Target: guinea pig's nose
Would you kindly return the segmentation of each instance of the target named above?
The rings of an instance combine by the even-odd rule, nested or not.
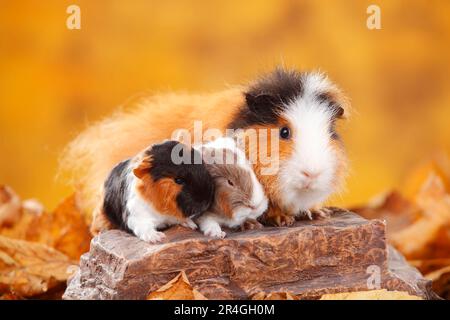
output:
[[[307,178],[312,179],[310,180],[317,178],[319,176],[320,172],[307,171],[303,170],[301,172],[303,176],[305,176]]]

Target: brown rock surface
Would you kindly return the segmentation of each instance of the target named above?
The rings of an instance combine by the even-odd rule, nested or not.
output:
[[[149,291],[155,290],[175,277],[183,269],[193,287],[209,299],[247,299],[260,292],[289,292],[302,298],[309,299],[319,298],[322,294],[331,293],[368,290],[367,279],[371,276],[366,270],[371,265],[381,272],[381,288],[403,291],[426,298],[434,298],[429,282],[423,278],[417,270],[408,265],[398,252],[387,246],[385,238],[385,223],[379,220],[366,220],[350,212],[337,210],[329,220],[298,221],[291,227],[278,228],[271,227],[255,230],[230,232],[225,239],[210,239],[197,232],[177,226],[166,231],[167,241],[162,244],[151,245],[121,231],[113,230],[101,234],[92,240],[90,252],[81,256],[80,269],[71,280],[64,295],[64,299],[145,299]]]

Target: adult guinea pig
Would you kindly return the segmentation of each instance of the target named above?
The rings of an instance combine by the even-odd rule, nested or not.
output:
[[[205,235],[216,238],[224,238],[227,234],[220,228],[223,226],[234,228],[239,226],[244,227],[244,223],[250,222],[255,226],[259,223],[255,220],[265,212],[268,207],[268,200],[264,193],[264,189],[257,179],[251,165],[248,161],[244,152],[238,148],[234,138],[228,137],[222,137],[206,144],[201,148],[205,165],[207,169],[210,173],[215,183],[215,200],[209,210],[203,214],[196,220],[200,229]]]
[[[263,186],[270,202],[266,221],[271,224],[286,225],[293,222],[296,215],[308,215],[332,194],[337,192],[344,179],[347,161],[342,143],[336,129],[337,121],[346,117],[349,108],[347,100],[338,88],[321,73],[300,72],[278,69],[245,86],[241,86],[216,93],[203,95],[175,94],[162,94],[143,99],[133,108],[117,113],[111,117],[90,127],[69,145],[62,161],[63,168],[69,169],[74,173],[75,183],[82,186],[81,203],[85,208],[92,208],[100,199],[99,188],[114,165],[122,159],[132,156],[148,145],[164,139],[180,128],[187,128],[192,131],[194,121],[202,121],[202,130],[217,129],[223,131],[227,129],[275,129],[279,138],[279,158],[270,162],[277,165],[279,170],[269,175],[264,174],[262,161],[253,162],[255,174]],[[323,214],[326,210],[318,210]]]
[[[104,195],[102,205],[95,215],[93,224],[99,231],[105,228],[105,220],[113,227],[117,227],[132,233],[142,240],[150,242],[157,242],[163,240],[165,234],[157,230],[178,223],[194,229],[198,226],[191,220],[199,216],[209,208],[213,200],[214,194],[214,183],[211,176],[202,163],[194,164],[194,157],[201,159],[201,153],[176,141],[167,141],[163,143],[154,145],[132,158],[121,162],[114,167],[105,182],[103,191]],[[183,157],[184,153],[188,153],[192,160],[188,163],[180,163],[174,160],[173,156]]]

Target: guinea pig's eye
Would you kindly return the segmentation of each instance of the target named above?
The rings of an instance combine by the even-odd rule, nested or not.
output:
[[[280,137],[283,139],[289,139],[291,135],[291,133],[289,127],[282,127],[280,130]]]
[[[175,183],[176,183],[180,185],[183,185],[185,182],[185,180],[181,178],[176,178],[174,179]]]
[[[234,184],[231,180],[227,180],[227,181],[230,186],[234,186]]]

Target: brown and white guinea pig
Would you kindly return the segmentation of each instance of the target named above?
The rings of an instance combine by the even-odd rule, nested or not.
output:
[[[262,174],[263,164],[260,160],[253,164],[255,173],[269,199],[269,209],[266,215],[268,224],[287,225],[293,222],[295,216],[308,215],[332,194],[337,192],[344,179],[347,161],[342,142],[336,130],[336,125],[339,119],[346,118],[349,110],[349,103],[338,88],[321,73],[277,69],[246,86],[242,86],[211,94],[200,95],[178,94],[162,94],[143,99],[134,108],[117,113],[111,117],[89,128],[69,145],[62,159],[62,166],[74,173],[76,186],[82,186],[81,202],[84,207],[92,209],[99,200],[99,187],[115,164],[122,159],[132,156],[147,145],[164,139],[180,128],[188,128],[192,134],[194,121],[202,121],[203,131],[210,129],[275,129],[279,137],[279,157],[276,161],[279,169],[272,175]],[[318,213],[327,213],[324,209]]]
[[[201,154],[194,149],[175,141],[167,141],[163,143],[154,145],[142,152],[135,157],[121,162],[114,167],[104,184],[104,197],[101,210],[96,214],[102,214],[114,226],[132,233],[142,240],[150,242],[157,242],[163,240],[165,234],[157,230],[178,223],[194,229],[198,226],[191,220],[199,216],[209,208],[213,200],[214,194],[214,183],[211,176],[202,163],[194,164],[194,157],[201,159]],[[187,163],[173,162],[172,153],[182,157],[184,153],[189,153],[192,160]],[[101,217],[94,217],[94,222],[97,220],[101,221]]]
[[[201,146],[201,150],[206,168],[210,173],[215,183],[215,199],[210,209],[199,217],[196,221],[200,229],[205,235],[216,238],[224,238],[227,234],[220,228],[222,226],[233,228],[240,226],[249,221],[253,223],[257,223],[257,219],[265,212],[268,207],[268,200],[265,194],[262,186],[257,179],[252,166],[246,158],[245,153],[238,146],[234,138],[230,137],[222,137]]]

